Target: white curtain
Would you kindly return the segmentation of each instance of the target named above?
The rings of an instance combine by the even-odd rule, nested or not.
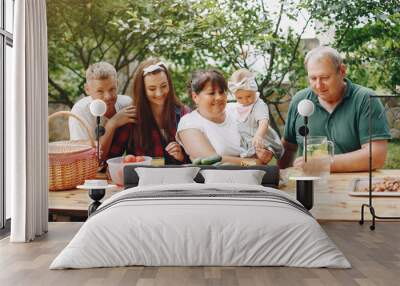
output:
[[[15,2],[14,45],[13,49],[15,64],[13,74],[13,95],[6,99],[6,187],[11,189],[11,233],[10,242],[27,242],[32,240],[46,232],[48,228],[48,184],[47,141],[48,87],[47,32],[46,9],[46,0],[19,0]]]

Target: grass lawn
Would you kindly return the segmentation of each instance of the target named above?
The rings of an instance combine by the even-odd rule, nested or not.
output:
[[[383,168],[386,169],[400,169],[400,140],[398,139],[394,140],[391,140],[389,143],[388,148],[388,152],[386,160],[386,162]]]

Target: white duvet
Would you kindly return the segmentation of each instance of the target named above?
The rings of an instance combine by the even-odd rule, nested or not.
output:
[[[313,217],[299,207],[297,202],[281,191],[263,186],[223,184],[180,184],[174,185],[139,187],[128,189],[117,194],[105,201],[94,215],[89,218],[72,240],[51,264],[49,269],[105,267],[136,265],[155,266],[246,266],[283,266],[349,268],[350,264]],[[177,189],[173,197],[153,197],[158,192],[162,195]],[[204,195],[198,197],[189,195],[197,192]],[[227,192],[226,196],[218,197],[219,192]],[[252,190],[258,194],[252,196]],[[146,197],[150,192],[152,196]]]

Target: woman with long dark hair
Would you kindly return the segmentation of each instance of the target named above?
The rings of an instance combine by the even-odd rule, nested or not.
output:
[[[183,149],[175,140],[176,130],[181,117],[191,111],[188,107],[182,104],[176,96],[170,73],[165,64],[153,57],[142,62],[137,69],[133,79],[133,104],[136,110],[134,123],[129,123],[119,128],[115,129],[112,139],[107,142],[103,143],[102,148],[105,158],[110,158],[120,156],[124,154],[144,155],[154,157],[164,157],[165,164],[180,164],[188,162],[189,160]]]

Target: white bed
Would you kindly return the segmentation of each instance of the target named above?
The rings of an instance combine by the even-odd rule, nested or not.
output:
[[[204,184],[192,183],[171,185],[141,186],[128,189],[117,194],[103,203],[95,214],[89,218],[73,239],[51,264],[50,269],[106,267],[135,265],[158,266],[278,266],[350,268],[350,264],[313,217],[297,202],[284,193],[276,189],[253,185],[223,184]]]

